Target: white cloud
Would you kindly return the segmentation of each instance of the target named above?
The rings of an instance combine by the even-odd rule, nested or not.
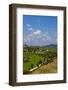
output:
[[[31,24],[27,24],[27,27],[31,27]]]
[[[33,32],[34,35],[38,35],[41,34],[41,31],[39,30]]]
[[[41,40],[47,40],[48,37],[47,32],[43,33],[39,30],[35,30],[37,31],[32,31],[30,34],[26,35],[24,35],[24,41],[28,42],[26,41],[38,40],[36,39]],[[31,29],[32,29],[32,28],[31,27]]]
[[[56,33],[54,33],[55,35],[51,36],[53,35],[49,35],[51,34],[46,31],[47,32],[43,32],[43,31],[38,29],[34,29],[30,27],[29,29],[32,31],[26,35],[24,35],[24,42],[25,42],[32,45],[32,44],[35,45],[42,45],[53,44],[51,43],[55,44],[57,41],[56,40]]]
[[[27,24],[26,27],[27,25],[27,30],[33,31],[34,30],[31,25],[32,24]]]
[[[31,27],[29,28],[27,29],[31,31],[35,30]]]
[[[24,35],[24,42],[25,42],[29,41],[33,39],[33,34],[27,34],[29,35]]]

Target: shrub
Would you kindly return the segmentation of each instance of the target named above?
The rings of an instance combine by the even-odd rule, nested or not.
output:
[[[31,68],[33,68],[33,64],[31,64]]]
[[[25,70],[24,69],[23,74],[30,74],[30,71],[29,70]]]
[[[39,67],[39,64],[37,62],[37,67]]]
[[[39,63],[40,64],[43,62],[40,60]]]

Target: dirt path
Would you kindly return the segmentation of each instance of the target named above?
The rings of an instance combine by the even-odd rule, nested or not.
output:
[[[32,71],[33,71],[37,69],[38,67],[39,66],[35,67],[29,70]],[[39,68],[41,65],[40,63]]]
[[[44,65],[33,71],[32,74],[37,74],[50,73],[56,73],[57,71],[57,61],[56,58],[53,62],[46,65]]]

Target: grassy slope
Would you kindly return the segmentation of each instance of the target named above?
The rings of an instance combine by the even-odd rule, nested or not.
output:
[[[36,67],[38,62],[40,61],[38,60],[43,60],[43,57],[35,54],[33,53],[27,52],[29,53],[25,53],[26,56],[29,56],[30,59],[29,62],[27,62],[23,64],[23,68],[24,70],[28,70],[32,63],[34,68],[35,67]],[[56,52],[56,48],[45,48],[43,49],[47,49],[52,52]]]
[[[42,59],[42,57],[32,53],[28,56],[30,57],[30,61],[26,63],[24,63],[24,67],[23,65],[24,70],[28,70],[28,69],[32,63],[34,68],[35,67],[36,67],[38,62],[40,62],[38,61]]]

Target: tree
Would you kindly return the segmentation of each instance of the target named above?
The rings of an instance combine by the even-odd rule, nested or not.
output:
[[[40,60],[39,63],[40,64],[43,62]]]
[[[25,62],[29,62],[29,57],[25,57],[24,55],[23,60]]]
[[[37,67],[39,67],[39,64],[37,62]]]
[[[30,70],[30,67],[27,69]]]
[[[31,68],[33,68],[33,64],[31,64]]]
[[[47,63],[46,62],[46,58],[43,58],[43,64]]]

